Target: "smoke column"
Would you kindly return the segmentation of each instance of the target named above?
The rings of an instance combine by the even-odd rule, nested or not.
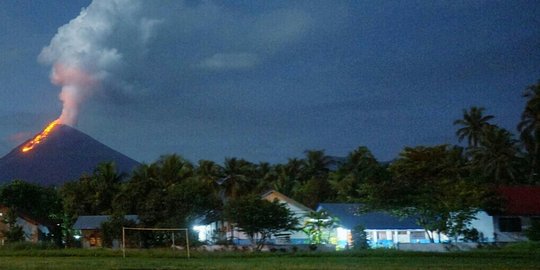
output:
[[[75,126],[82,103],[91,96],[97,96],[120,103],[136,99],[145,101],[154,96],[151,89],[170,89],[179,90],[177,85],[185,70],[192,73],[205,72],[218,72],[230,70],[245,70],[261,64],[267,56],[283,48],[288,44],[300,39],[309,32],[312,20],[309,14],[300,10],[282,8],[252,15],[232,12],[211,1],[201,1],[195,4],[182,1],[106,0],[94,0],[89,6],[81,10],[78,16],[65,25],[60,27],[48,46],[44,47],[38,58],[41,63],[52,66],[51,81],[61,87],[60,99],[64,106],[58,123]]]
[[[110,40],[121,30],[129,33],[130,28],[137,28],[137,24],[122,25],[118,22],[126,21],[133,22],[139,10],[139,1],[111,0],[98,0],[92,2],[89,6],[81,11],[80,15],[64,26],[60,27],[48,46],[43,49],[38,58],[39,61],[45,64],[52,65],[51,80],[54,84],[61,86],[59,97],[63,104],[62,114],[59,118],[59,124],[76,125],[81,103],[90,96],[101,89],[123,63],[123,56]]]

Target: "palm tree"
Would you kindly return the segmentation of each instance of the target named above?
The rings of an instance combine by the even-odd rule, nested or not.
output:
[[[518,125],[518,130],[520,133],[521,140],[525,148],[529,155],[531,170],[530,168],[529,179],[532,181],[540,172],[538,164],[540,153],[540,81],[535,85],[529,86],[523,96],[528,99],[524,110],[522,114],[520,123]]]
[[[200,160],[196,169],[195,170],[196,180],[201,181],[209,190],[207,192],[213,196],[219,197],[220,187],[218,183],[219,179],[223,179],[224,175],[223,168],[217,164],[213,161],[207,160]]]
[[[243,159],[231,158],[226,158],[224,165],[224,173],[225,177],[219,180],[220,184],[223,188],[226,197],[231,198],[236,198],[247,193],[251,191],[254,186],[253,182],[255,168],[254,164],[251,163]]]
[[[211,186],[215,186],[217,180],[223,177],[223,168],[217,164],[213,161],[207,160],[201,160],[198,162],[198,166],[195,170],[195,173],[200,180],[206,183]]]
[[[333,161],[330,157],[325,154],[323,150],[308,150],[304,152],[306,156],[305,160],[304,169],[305,173],[311,176],[324,176],[330,171],[330,167],[333,163]]]
[[[495,126],[491,126],[485,129],[484,138],[479,147],[475,148],[471,150],[473,168],[474,167],[482,169],[484,177],[498,184],[508,184],[516,181],[517,175],[518,153],[518,148],[516,142],[508,131]]]
[[[120,185],[123,178],[125,174],[118,174],[114,163],[111,162],[107,163],[100,163],[94,171],[92,178],[92,183],[94,195],[94,212],[102,214],[111,214],[113,201],[114,197],[119,193],[120,189]]]
[[[174,183],[179,183],[193,176],[194,174],[194,168],[191,163],[180,156],[175,154],[170,155],[165,155],[161,157],[158,161],[154,163],[157,167],[159,171],[159,179],[164,182],[165,186]]]
[[[127,213],[137,213],[141,221],[142,225],[149,226],[154,226],[160,219],[164,219],[163,208],[161,201],[166,195],[167,186],[165,182],[160,180],[160,173],[161,169],[157,162],[150,164],[142,164],[133,171],[131,178],[122,189],[122,190],[116,200],[122,210]]]
[[[334,229],[338,227],[339,223],[339,219],[331,216],[325,211],[312,211],[307,214],[305,223],[303,224],[302,231],[308,235],[310,239],[310,244],[316,244],[314,245],[323,244],[327,244],[330,240],[331,233]]]
[[[301,180],[303,177],[302,169],[304,165],[303,160],[295,158],[287,160],[289,161],[285,164],[281,164],[277,165],[275,169],[276,173],[276,179],[273,183],[272,187],[276,190],[290,197],[292,197],[301,184]]]
[[[369,181],[377,181],[382,171],[384,170],[367,147],[361,146],[349,154],[346,159],[335,172],[330,173],[330,184],[335,192],[339,201],[356,201],[360,199],[360,189],[361,185],[366,183]]]
[[[277,174],[275,167],[269,163],[265,162],[261,162],[255,166],[255,172],[254,172],[256,180],[256,192],[263,192],[267,190],[272,188],[274,183],[276,182],[278,177]]]
[[[495,117],[491,115],[483,115],[484,108],[472,106],[469,111],[463,109],[463,119],[459,119],[454,121],[454,125],[458,125],[463,126],[457,130],[456,134],[458,137],[459,142],[460,142],[467,138],[468,143],[469,147],[477,147],[482,137],[484,127],[489,126],[488,121]]]
[[[306,157],[303,163],[301,184],[295,189],[294,198],[298,200],[306,206],[314,208],[318,203],[326,201],[332,198],[334,193],[330,186],[328,180],[330,168],[334,161],[321,150],[311,150],[305,152]]]

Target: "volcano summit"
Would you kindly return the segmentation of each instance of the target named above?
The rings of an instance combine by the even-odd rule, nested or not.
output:
[[[130,173],[140,163],[116,151],[72,127],[65,125],[57,124],[44,139],[37,144],[33,145],[31,150],[26,150],[28,145],[36,138],[31,139],[18,146],[6,155],[0,159],[0,184],[6,183],[16,179],[44,186],[61,185],[66,182],[75,180],[85,173],[90,175],[99,163],[106,162],[114,162],[118,172]]]

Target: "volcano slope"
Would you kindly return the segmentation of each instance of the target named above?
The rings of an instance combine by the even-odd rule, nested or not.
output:
[[[16,179],[44,186],[59,186],[68,181],[76,180],[84,174],[91,174],[99,163],[106,162],[114,162],[119,173],[129,173],[140,163],[116,151],[78,130],[69,126],[60,124],[55,126],[48,136],[31,150],[26,152],[21,151],[23,148],[31,139],[18,146],[6,155],[0,159],[0,185]]]

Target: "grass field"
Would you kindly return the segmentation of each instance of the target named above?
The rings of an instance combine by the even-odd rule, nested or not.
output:
[[[70,249],[64,250],[26,250],[0,249],[0,269],[73,269],[80,270],[93,269],[235,269],[374,269],[378,270],[389,269],[540,269],[540,252],[536,249],[520,249],[486,250],[463,253],[416,253],[382,250],[355,252],[315,253],[298,253],[294,254],[280,253],[194,253],[191,259],[187,259],[183,254],[166,251],[130,251],[127,258],[123,259],[120,252],[105,249],[95,250]]]

